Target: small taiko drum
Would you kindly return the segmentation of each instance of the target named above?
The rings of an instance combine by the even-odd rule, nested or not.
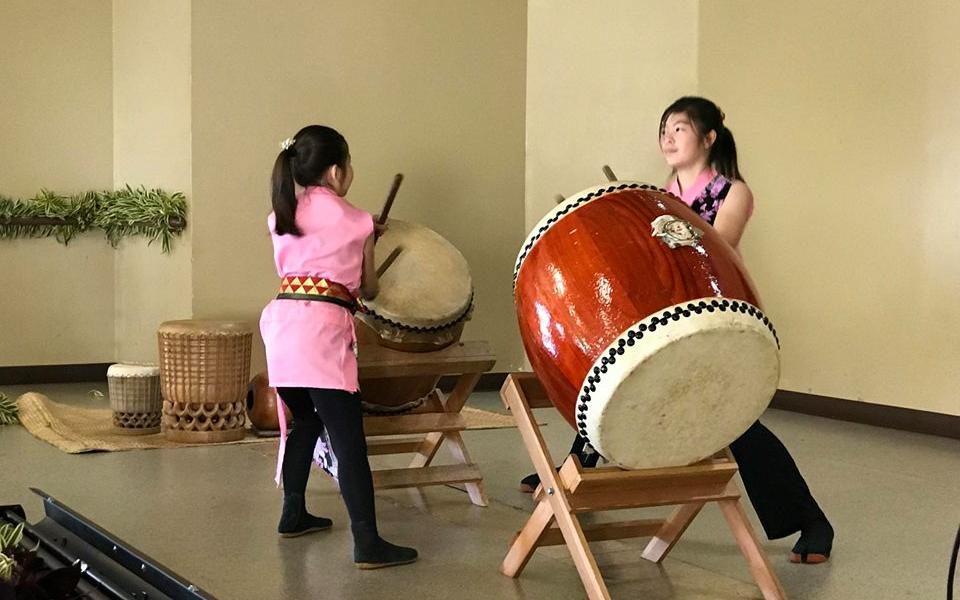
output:
[[[779,342],[770,320],[759,308],[758,296],[738,254],[707,223],[675,197],[654,187],[632,182],[613,182],[566,198],[538,223],[521,248],[515,268],[515,300],[522,340],[533,368],[556,408],[603,457],[628,469],[690,464],[722,449],[744,432],[767,407],[779,381]]]
[[[366,311],[356,313],[361,354],[364,346],[373,343],[404,352],[426,352],[440,350],[460,340],[465,322],[469,320],[473,304],[473,284],[466,259],[449,241],[428,227],[391,218],[385,233],[376,244],[376,255],[381,264],[395,254],[393,261],[380,278],[380,291],[376,298],[365,302]],[[403,377],[360,381],[361,395],[369,412],[396,412],[412,408],[435,387],[438,377]]]
[[[139,435],[157,433],[161,430],[162,401],[160,383],[160,370],[156,365],[114,364],[107,369],[108,390],[114,428],[117,433],[132,435]]]
[[[248,387],[252,339],[252,330],[244,323],[228,321],[183,320],[164,322],[158,329],[161,386],[163,397],[163,416],[162,427],[165,437],[174,441],[193,443],[223,442],[241,439],[245,436],[245,397]]]

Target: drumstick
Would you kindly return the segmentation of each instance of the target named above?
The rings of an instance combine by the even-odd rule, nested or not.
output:
[[[559,204],[565,201],[567,199],[561,194],[556,194],[554,198],[555,198],[556,203]]]
[[[392,185],[383,208],[380,213],[378,221],[378,224],[382,225],[386,222],[393,203],[403,179],[403,173],[397,173],[394,178]]]
[[[603,165],[602,170],[609,182],[617,181],[617,177],[612,170],[609,165]]]
[[[397,246],[386,258],[377,269],[376,273],[378,278],[382,276],[387,269],[392,265],[399,255],[403,249],[403,246]]]

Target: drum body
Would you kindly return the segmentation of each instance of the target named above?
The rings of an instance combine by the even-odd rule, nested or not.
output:
[[[160,371],[158,367],[149,365],[115,364],[109,367],[107,371],[109,398],[114,426],[119,434],[141,435],[159,432],[161,428],[162,400],[160,386]]]
[[[379,262],[385,261],[398,247],[401,251],[380,278],[380,292],[376,298],[365,302],[368,311],[357,313],[357,335],[361,353],[373,343],[404,352],[426,352],[440,350],[460,340],[463,328],[471,313],[473,302],[473,286],[467,261],[453,245],[437,233],[422,225],[390,219],[386,233],[377,241],[376,254]],[[397,412],[414,408],[421,399],[434,389],[438,377],[402,377],[404,378],[361,379],[360,386],[365,407],[371,412]]]
[[[278,396],[275,388],[270,386],[267,372],[262,372],[255,375],[251,380],[247,390],[246,403],[247,416],[252,424],[259,432],[276,432],[280,430],[279,416],[277,409]],[[284,411],[288,422],[292,419],[288,408],[284,407]]]
[[[559,412],[607,459],[629,469],[689,464],[719,451],[744,432],[768,405],[779,380],[779,343],[769,319],[761,312],[756,291],[736,251],[680,200],[656,188],[633,182],[616,182],[574,194],[541,220],[523,245],[515,268],[515,300],[522,340],[532,366]]]
[[[224,321],[183,320],[163,322],[158,330],[161,384],[163,396],[163,416],[162,429],[165,437],[174,441],[194,443],[221,442],[243,439],[245,432],[245,410],[244,403],[249,377],[252,337],[252,330],[244,323]]]

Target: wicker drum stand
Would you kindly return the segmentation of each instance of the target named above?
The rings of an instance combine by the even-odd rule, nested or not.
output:
[[[160,386],[159,369],[155,366],[124,364],[114,364],[109,367],[107,373],[109,396],[113,422],[116,432],[129,435],[141,435],[158,433],[161,429],[162,404]]]
[[[173,441],[189,443],[212,443],[239,440],[245,436],[245,396],[249,379],[252,332],[245,323],[226,321],[183,320],[164,322],[158,329],[161,386],[163,394],[163,416],[162,429],[166,438]]]

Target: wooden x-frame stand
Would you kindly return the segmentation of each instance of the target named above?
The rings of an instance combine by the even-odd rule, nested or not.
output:
[[[358,366],[360,379],[374,379],[413,376],[457,376],[456,384],[449,395],[435,389],[422,406],[411,412],[398,415],[364,417],[364,428],[367,438],[369,456],[414,453],[414,457],[407,468],[373,470],[373,480],[375,489],[387,489],[464,483],[473,505],[488,506],[479,468],[472,460],[460,432],[467,428],[461,410],[483,373],[494,367],[495,358],[485,341],[458,342],[440,351],[421,353],[401,352],[378,346],[361,349]],[[445,439],[456,465],[430,466]]]
[[[501,390],[502,399],[514,415],[527,450],[542,482],[535,495],[536,507],[526,524],[515,537],[501,566],[501,573],[517,578],[538,547],[566,544],[590,600],[611,598],[587,542],[635,537],[652,537],[642,554],[643,558],[658,563],[663,560],[706,502],[717,502],[759,587],[766,600],[785,600],[786,596],[759,543],[739,501],[740,493],[733,479],[738,467],[728,453],[688,466],[625,471],[615,466],[584,470],[576,456],[567,457],[558,474],[531,409],[551,406],[543,387],[532,373],[516,373],[508,376]],[[577,513],[657,506],[679,505],[669,518],[628,521],[582,526]]]

